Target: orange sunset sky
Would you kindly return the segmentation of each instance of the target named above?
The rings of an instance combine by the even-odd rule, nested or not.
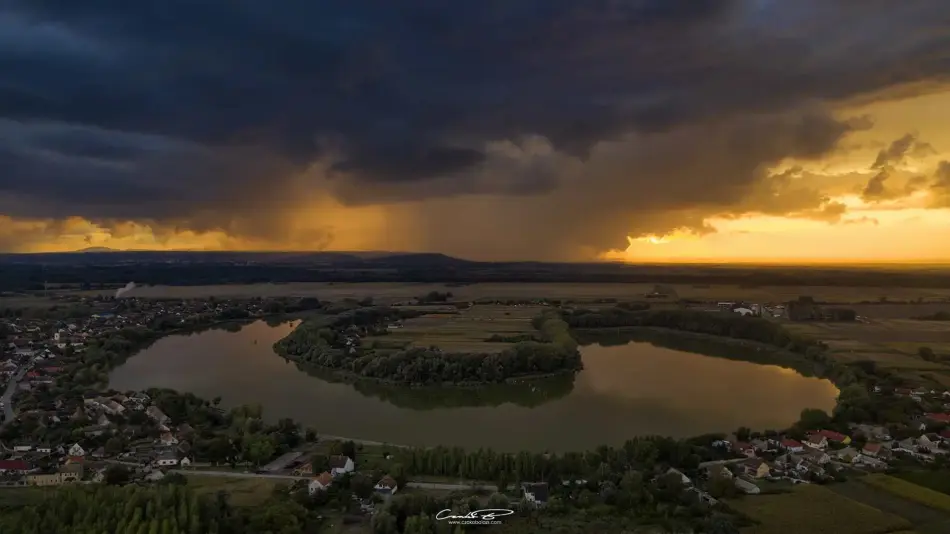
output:
[[[153,25],[135,6],[89,4],[63,11],[54,4],[20,2],[0,7],[0,34],[16,38],[0,45],[0,63],[14,66],[0,88],[0,252],[55,252],[97,247],[127,250],[369,251],[436,252],[474,260],[673,262],[950,262],[950,79],[945,1],[923,0],[907,3],[749,0],[601,2],[426,3],[402,10],[389,3],[299,3],[270,19],[214,0],[198,0],[208,7],[179,15],[196,19],[180,26]],[[222,12],[240,22],[220,24]]]
[[[940,162],[950,158],[950,91],[938,91],[922,96],[838,109],[840,116],[868,115],[873,118],[873,128],[851,134],[837,151],[815,162],[785,161],[771,171],[776,172],[800,165],[806,177],[791,179],[808,183],[848,209],[839,221],[749,213],[738,217],[719,217],[713,214],[703,220],[715,231],[701,234],[681,230],[628,238],[628,249],[578,251],[570,257],[580,260],[603,259],[636,262],[701,261],[725,262],[736,261],[799,262],[848,261],[869,262],[950,261],[950,205],[939,209],[934,193],[923,189],[903,195],[901,188],[910,176],[933,176]],[[415,209],[452,210],[452,200],[348,207],[329,199],[316,199],[288,210],[289,230],[285,239],[256,239],[231,236],[221,231],[196,232],[163,227],[158,235],[146,223],[124,222],[108,230],[77,217],[61,222],[0,219],[0,232],[11,236],[38,236],[17,242],[11,249],[18,252],[70,251],[95,246],[123,249],[272,250],[313,250],[308,238],[328,220],[332,221],[332,250],[421,250],[413,237],[411,220]],[[894,198],[884,200],[862,199],[862,191],[877,172],[870,168],[878,153],[893,141],[909,133],[932,147],[909,155],[897,165],[893,174],[902,176],[886,184],[895,189]],[[478,257],[467,246],[447,247],[446,252]],[[486,230],[485,239],[493,239]]]

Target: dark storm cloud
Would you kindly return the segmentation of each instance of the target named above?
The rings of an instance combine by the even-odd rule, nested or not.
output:
[[[889,165],[896,165],[902,163],[905,157],[912,148],[918,142],[915,134],[907,134],[893,142],[886,148],[881,150],[872,166],[873,169],[880,169]]]
[[[650,221],[664,219],[659,214],[740,199],[762,174],[761,167],[790,155],[816,157],[829,151],[854,124],[841,124],[806,106],[888,89],[904,82],[945,81],[950,38],[945,0],[916,0],[912,2],[797,0],[550,0],[447,2],[439,0],[288,0],[279,4],[222,0],[8,0],[0,7],[0,117],[11,134],[0,140],[0,214],[174,221],[187,227],[273,229],[270,216],[299,194],[299,173],[320,162],[313,183],[355,204],[474,194],[519,195],[554,194],[586,174],[577,168],[593,162],[599,144],[628,140],[639,169],[600,164],[587,186],[610,208],[575,223],[580,226],[622,219],[614,200],[650,190]],[[734,164],[726,164],[683,131],[725,131],[749,147],[722,147],[725,153],[748,152]],[[658,165],[671,157],[694,162],[692,167]],[[670,153],[652,157],[643,147],[661,146]],[[38,126],[60,133],[36,136]],[[545,139],[547,147],[525,146]]]
[[[950,207],[950,161],[941,161],[935,173],[933,181],[930,188],[930,192],[932,197],[932,207],[939,208],[946,208]]]

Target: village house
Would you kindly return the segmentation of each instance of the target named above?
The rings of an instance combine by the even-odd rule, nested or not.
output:
[[[747,494],[758,494],[762,491],[758,486],[750,482],[737,477],[734,481],[735,486],[742,491]]]
[[[340,455],[336,455],[329,458],[330,473],[335,478],[354,471],[355,465],[352,459],[346,456]]]
[[[770,472],[770,468],[766,462],[759,458],[751,458],[740,463],[741,468],[746,476],[757,479],[769,476]]]
[[[829,455],[823,451],[818,449],[813,449],[809,448],[804,451],[803,455],[805,459],[813,463],[821,465],[828,463],[831,459]]]
[[[159,442],[163,445],[168,446],[177,445],[180,441],[170,432],[163,432],[159,438]]]
[[[23,459],[17,459],[15,460],[0,460],[0,474],[26,474],[31,468]]]
[[[153,405],[146,408],[146,413],[151,419],[155,421],[159,424],[164,424],[169,421],[169,417],[162,412],[157,406]]]
[[[733,473],[729,469],[729,468],[722,464],[716,464],[709,466],[705,469],[708,477],[712,478],[717,476],[727,478],[733,478]]]
[[[848,447],[834,452],[834,456],[837,460],[848,463],[853,463],[860,454],[857,450],[852,447]]]
[[[872,457],[877,458],[881,454],[883,449],[880,443],[867,442],[861,451],[863,455]]]
[[[82,476],[82,464],[70,464],[65,466],[57,472],[49,473],[40,473],[27,475],[27,483],[36,486],[55,486],[69,483],[78,482]]]
[[[530,503],[541,506],[545,505],[547,503],[549,496],[549,488],[547,483],[540,482],[538,483],[523,483],[522,488],[524,499]]]
[[[674,475],[679,477],[679,479],[683,486],[688,486],[692,484],[692,480],[680,471],[671,467],[666,473],[666,475]]]
[[[823,450],[827,448],[828,442],[826,437],[816,433],[808,435],[805,444],[809,447],[815,449]]]
[[[159,455],[155,460],[155,465],[159,467],[171,467],[179,465],[179,460],[177,456],[174,452],[166,452]]]
[[[77,443],[76,443],[70,447],[67,453],[69,457],[84,457],[86,453],[84,449]]]
[[[800,442],[796,440],[787,438],[781,440],[780,444],[782,448],[789,452],[803,452],[805,446]]]
[[[848,445],[851,441],[850,437],[840,433],[828,430],[820,430],[814,434],[816,434],[825,438],[826,438],[827,442],[840,444],[844,445]]]
[[[396,480],[389,475],[384,475],[377,483],[374,488],[375,492],[386,498],[388,498],[398,490],[398,486]]]
[[[308,494],[313,495],[318,491],[325,491],[332,483],[333,476],[328,472],[324,472],[319,475],[311,479],[308,485]]]
[[[737,453],[745,456],[751,458],[756,456],[756,452],[754,447],[748,443],[738,441],[733,444],[733,450]]]

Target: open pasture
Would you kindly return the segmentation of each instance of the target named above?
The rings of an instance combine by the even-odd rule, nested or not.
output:
[[[390,347],[407,346],[426,347],[435,346],[447,352],[495,352],[503,350],[509,344],[500,342],[487,342],[492,335],[513,336],[535,332],[530,321],[546,308],[542,306],[475,305],[470,308],[449,313],[436,313],[406,320],[403,328],[392,330],[388,335],[366,338],[364,342]]]
[[[759,523],[742,529],[742,534],[777,534],[800,533],[823,534],[885,534],[911,529],[912,525],[908,520],[861,503],[817,485],[799,485],[790,492],[745,497],[728,502],[730,506],[740,511]]]

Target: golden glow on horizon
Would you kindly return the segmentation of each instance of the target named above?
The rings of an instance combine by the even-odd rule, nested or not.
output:
[[[878,152],[896,139],[913,132],[933,149],[914,154],[897,167],[907,174],[918,173],[928,180],[938,162],[950,159],[950,91],[935,94],[839,110],[841,117],[871,116],[875,127],[849,135],[837,152],[817,162],[783,161],[774,172],[799,166],[818,177],[814,187],[848,209],[840,221],[814,220],[802,216],[775,216],[755,215],[737,218],[715,217],[704,220],[715,232],[699,235],[684,231],[628,237],[628,248],[600,253],[593,251],[585,258],[632,262],[774,262],[789,263],[950,261],[950,209],[926,209],[932,199],[922,190],[909,196],[871,204],[861,199],[860,191],[874,173],[869,169]],[[76,217],[60,222],[15,220],[0,215],[0,249],[21,252],[59,252],[99,246],[116,249],[191,250],[382,250],[423,251],[425,240],[418,237],[432,220],[415,216],[422,210],[431,210],[450,224],[458,203],[469,199],[432,200],[418,203],[350,207],[308,195],[302,187],[298,205],[287,206],[279,231],[196,232],[173,227],[155,229],[143,223],[122,223],[107,229]],[[478,205],[488,219],[475,238],[466,238],[464,247],[451,252],[478,259],[476,239],[492,240],[493,232],[505,231],[511,220],[491,220],[490,204]],[[901,185],[893,179],[886,184],[892,188]]]

